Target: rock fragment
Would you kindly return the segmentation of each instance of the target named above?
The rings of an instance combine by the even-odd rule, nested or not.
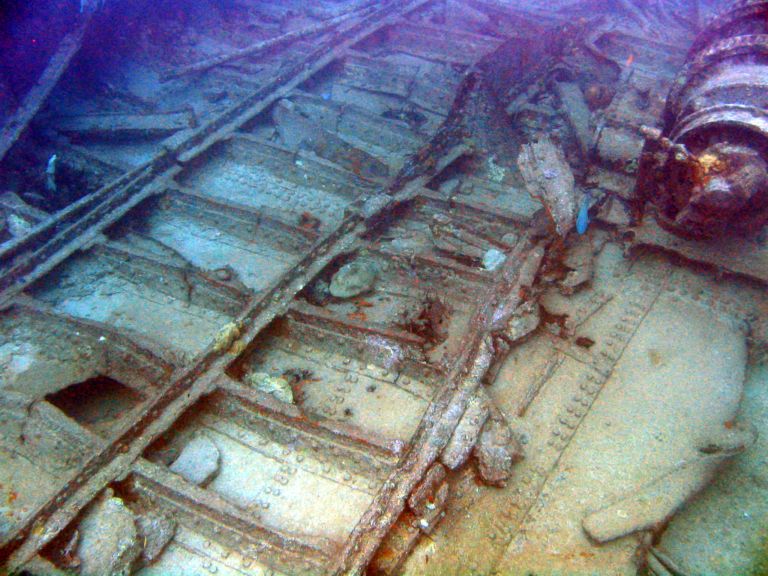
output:
[[[494,408],[489,418],[484,425],[478,442],[474,449],[474,454],[477,460],[480,476],[485,483],[495,486],[504,487],[512,475],[513,465],[523,459],[523,450],[521,444],[500,411]]]
[[[570,270],[566,276],[560,283],[560,291],[566,295],[572,295],[591,281],[594,274],[594,255],[592,246],[589,241],[580,241],[575,246],[570,247],[562,263]]]
[[[80,537],[77,552],[81,562],[80,571],[81,576],[126,576],[130,574],[136,561],[142,552],[134,516],[123,501],[109,490],[89,508],[79,526]]]
[[[205,485],[218,473],[220,461],[220,453],[216,445],[208,436],[201,434],[193,439],[184,447],[179,456],[170,466],[170,470],[196,485]]]
[[[483,267],[489,271],[493,271],[497,269],[504,263],[506,259],[506,255],[502,252],[495,248],[491,248],[484,254],[483,259]]]
[[[350,262],[341,267],[332,278],[329,289],[332,296],[339,298],[351,298],[369,291],[373,288],[378,275],[378,269],[374,263],[363,259],[358,259]]]
[[[263,372],[253,372],[246,379],[248,384],[254,387],[260,391],[273,396],[282,402],[293,404],[294,400],[293,392],[289,382],[285,377],[279,376],[275,377]]]
[[[468,403],[467,408],[456,427],[454,432],[440,457],[441,461],[451,470],[457,469],[467,461],[480,435],[489,414],[489,400],[482,390],[471,397]]]
[[[13,237],[23,236],[29,233],[35,225],[17,214],[10,213],[7,217],[7,226],[10,233]]]
[[[537,301],[530,300],[524,302],[517,307],[506,325],[500,335],[510,344],[520,341],[531,333],[540,325],[541,315],[540,307]]]
[[[176,531],[177,525],[177,521],[170,516],[156,511],[149,511],[136,517],[136,521],[139,537],[144,546],[141,555],[142,562],[145,566],[150,564],[157,559],[174,536]]]
[[[229,322],[221,328],[214,338],[214,351],[219,352],[230,351],[241,336],[242,330],[242,326],[236,322]]]

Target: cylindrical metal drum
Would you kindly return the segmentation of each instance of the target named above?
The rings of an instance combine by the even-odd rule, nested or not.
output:
[[[731,233],[752,233],[768,222],[768,1],[745,0],[732,4],[729,9],[712,19],[696,39],[685,65],[676,78],[667,99],[662,132],[647,139],[641,159],[637,185],[640,197],[658,206],[658,219],[663,226],[683,236],[710,237]]]

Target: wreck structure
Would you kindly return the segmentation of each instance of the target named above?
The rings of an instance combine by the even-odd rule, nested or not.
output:
[[[457,574],[764,574],[768,567],[768,265],[765,97],[767,2],[610,2],[477,0],[297,1],[141,2],[112,1],[62,7],[65,25],[39,24],[52,32],[36,63],[15,79],[10,52],[4,57],[0,87],[15,95],[0,108],[0,558],[7,572],[27,574],[229,574]],[[17,42],[32,28],[17,27]]]

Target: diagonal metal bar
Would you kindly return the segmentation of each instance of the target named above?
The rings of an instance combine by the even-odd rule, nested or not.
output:
[[[306,37],[328,32],[333,28],[363,15],[370,14],[372,10],[374,2],[370,2],[354,12],[346,14],[297,30],[261,41],[246,47],[238,49],[168,72],[162,76],[162,82],[190,74],[198,74],[231,61],[255,55],[265,51]]]
[[[65,36],[43,72],[36,83],[28,93],[14,115],[10,117],[0,131],[0,161],[2,161],[6,154],[21,136],[28,125],[43,105],[51,92],[67,68],[70,62],[79,50],[88,27],[93,13],[88,11],[82,18],[75,29]]]

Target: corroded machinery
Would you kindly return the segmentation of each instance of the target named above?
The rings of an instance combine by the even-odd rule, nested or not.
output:
[[[738,1],[710,21],[696,39],[670,91],[666,106],[662,131],[650,133],[643,153],[638,183],[641,198],[652,201],[658,208],[657,217],[661,225],[680,235],[691,237],[714,237],[729,233],[749,233],[758,230],[768,219],[768,100],[765,89],[768,85],[768,1]]]

